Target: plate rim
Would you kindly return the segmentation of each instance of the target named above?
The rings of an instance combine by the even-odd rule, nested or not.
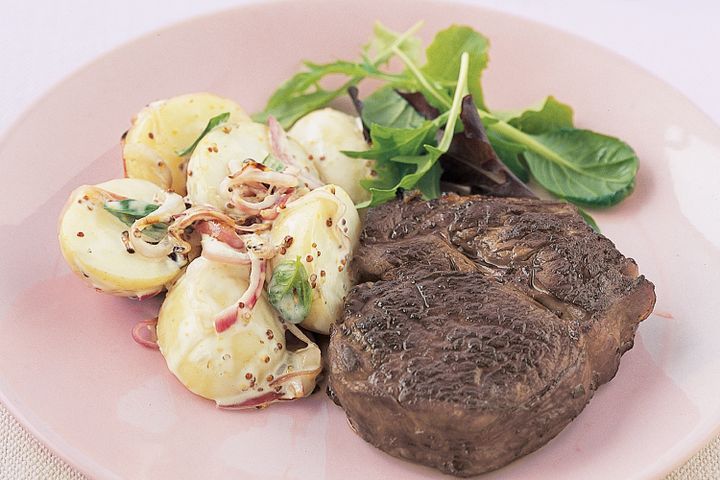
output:
[[[228,6],[176,20],[133,37],[95,55],[61,77],[35,97],[0,131],[0,153],[4,145],[29,115],[60,90],[103,60],[133,45],[141,44],[155,36],[206,19],[272,5],[296,3],[301,1],[307,4],[320,5],[333,2],[333,0],[246,0],[241,4]],[[470,0],[419,0],[420,5],[463,5],[479,11],[486,11],[516,22],[531,24],[537,28],[550,30],[570,38],[582,47],[600,51],[625,67],[641,73],[643,77],[657,82],[680,98],[709,124],[720,131],[720,124],[695,102],[668,81],[617,51],[561,27],[519,14],[507,12],[490,6],[480,5]],[[90,478],[120,478],[85,454],[66,443],[39,420],[23,413],[20,403],[13,400],[9,394],[12,390],[0,377],[0,402],[23,429],[32,435],[33,439],[70,467]],[[664,466],[656,464],[650,465],[640,473],[649,477],[666,476],[684,465],[720,435],[720,414],[713,423],[709,422],[687,435],[696,438],[698,442],[685,442],[694,446],[680,447],[675,459]],[[679,448],[676,444],[669,452]],[[67,453],[74,452],[74,456]]]

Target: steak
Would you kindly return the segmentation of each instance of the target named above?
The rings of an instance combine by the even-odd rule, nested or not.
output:
[[[597,388],[614,377],[622,354],[632,347],[637,325],[651,313],[655,300],[654,285],[638,274],[637,264],[617,251],[611,241],[591,230],[571,204],[530,199],[447,195],[429,202],[411,196],[369,210],[354,264],[361,282],[348,294],[341,322],[332,329],[328,353],[329,363],[328,392],[345,411],[352,428],[364,439],[387,453],[459,476],[469,476],[496,469],[543,446],[583,410]]]

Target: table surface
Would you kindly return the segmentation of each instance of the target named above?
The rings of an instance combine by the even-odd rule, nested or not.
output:
[[[124,0],[120,2],[83,0],[21,2],[0,0],[0,66],[0,136],[28,106],[56,83],[98,56],[131,39],[166,25],[200,14],[209,13],[242,4],[245,0],[154,0]],[[583,37],[624,56],[667,82],[685,95],[720,125],[720,64],[715,57],[720,43],[720,29],[715,25],[720,14],[720,2],[711,0],[606,0],[602,2],[555,0],[474,0],[474,4],[485,6],[542,22]],[[0,404],[0,479],[76,479],[85,478],[56,457],[24,430]],[[720,479],[720,436],[665,480],[698,479]]]

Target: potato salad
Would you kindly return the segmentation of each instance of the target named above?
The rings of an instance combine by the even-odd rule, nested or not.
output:
[[[312,335],[327,334],[339,317],[345,297],[354,283],[350,263],[360,235],[360,219],[355,205],[369,198],[359,182],[372,176],[373,161],[345,156],[345,150],[362,151],[368,147],[358,118],[327,108],[309,113],[288,132],[271,116],[263,123],[255,123],[236,102],[208,93],[193,93],[151,103],[136,115],[122,141],[125,177],[74,189],[61,215],[58,235],[62,253],[71,268],[86,284],[103,293],[137,299],[166,294],[157,318],[138,323],[131,334],[143,346],[160,349],[169,369],[187,389],[226,408],[262,408],[276,401],[303,398],[312,392],[322,368],[321,353]]]

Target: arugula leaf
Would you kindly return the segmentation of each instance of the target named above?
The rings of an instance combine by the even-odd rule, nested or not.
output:
[[[353,78],[364,78],[368,76],[382,76],[381,72],[371,65],[355,63],[344,61],[338,61],[326,64],[304,63],[307,70],[296,74],[279,87],[270,98],[264,110],[253,115],[254,120],[261,123],[266,123],[269,116],[274,116],[284,128],[288,128],[300,118],[311,111],[322,107],[343,93],[355,80],[346,82],[343,87],[333,90],[328,90],[321,87],[318,83],[325,77],[331,75],[343,75]]]
[[[355,152],[353,151],[344,151],[343,153],[351,158],[370,159],[381,161],[388,161],[395,157],[413,155],[422,150],[423,145],[430,142],[434,137],[438,129],[435,123],[428,121],[423,121],[422,125],[416,128],[398,128],[388,127],[375,123],[372,126],[370,132],[372,140],[372,147],[368,150]]]
[[[213,129],[219,125],[223,123],[227,122],[230,116],[230,112],[225,112],[211,118],[205,128],[195,141],[189,146],[176,154],[181,157],[191,154],[202,139],[206,135]]]
[[[266,122],[269,116],[273,115],[284,128],[289,129],[295,121],[314,110],[323,107],[333,100],[346,92],[348,88],[358,83],[365,78],[376,78],[387,81],[401,81],[402,75],[396,75],[380,71],[377,67],[387,62],[396,48],[404,52],[411,52],[412,48],[408,49],[406,44],[416,42],[414,34],[423,23],[419,22],[401,35],[396,35],[393,41],[389,44],[372,59],[366,57],[357,63],[341,61],[325,64],[305,63],[307,71],[298,73],[281,85],[270,98],[264,110],[253,115],[254,120],[262,123]],[[327,75],[339,74],[351,77],[338,88],[333,90],[327,90],[320,86],[320,82]],[[384,39],[389,40],[391,32],[385,28],[382,34]],[[374,45],[378,46],[386,42],[377,40]]]
[[[526,133],[533,134],[539,134],[566,127],[573,127],[573,111],[570,106],[559,101],[552,96],[548,96],[545,100],[540,103],[521,112],[493,112],[494,116],[505,121],[516,128]]]
[[[373,31],[373,35],[369,43],[363,47],[363,51],[366,57],[371,58],[381,58],[381,64],[386,65],[391,57],[382,59],[382,55],[401,37],[401,34],[391,30],[378,21],[374,24]],[[417,62],[421,61],[422,53],[422,40],[415,36],[409,36],[398,46],[407,56]]]
[[[423,199],[428,200],[438,198],[441,194],[440,181],[443,171],[441,164],[437,161],[418,182],[416,186],[421,193]]]
[[[298,257],[294,260],[287,260],[280,263],[273,269],[273,273],[267,288],[269,301],[276,309],[284,320],[294,324],[301,323],[309,313],[312,302],[312,288],[309,281],[306,269]]]
[[[468,89],[478,107],[485,109],[485,105],[480,80],[481,74],[488,62],[488,51],[489,43],[486,37],[469,27],[455,25],[437,33],[434,39],[426,51],[427,63],[421,68],[422,72],[436,84],[453,86],[458,76],[461,55],[466,52],[470,55],[468,74]],[[428,96],[428,100],[432,101],[432,96]]]
[[[409,129],[420,127],[426,121],[405,99],[392,88],[388,86],[377,90],[363,101],[363,107],[361,115],[364,124],[371,127],[374,124],[391,127]]]
[[[159,208],[159,205],[135,199],[125,199],[118,201],[108,201],[104,203],[103,208],[117,218],[127,226],[132,226],[134,222],[147,216]],[[163,223],[156,223],[143,229],[142,233],[154,241],[159,241],[167,235],[167,231],[168,225]]]
[[[415,188],[425,175],[432,171],[431,178],[426,180],[421,190],[425,196],[439,192],[439,176],[435,166],[442,155],[448,151],[455,131],[455,126],[460,115],[462,101],[467,89],[469,58],[468,53],[463,53],[460,58],[460,66],[452,103],[448,113],[443,135],[437,147],[429,144],[423,144],[424,153],[406,155],[398,154],[386,159],[396,163],[415,165],[415,170],[411,173],[405,173],[391,188],[377,188],[366,183],[371,194],[371,198],[356,207],[362,208],[383,203],[395,197],[396,193],[399,189],[408,190]],[[382,140],[387,144],[378,148],[388,147],[384,152],[392,151],[396,153],[414,150],[408,141],[410,134],[407,129],[394,129],[398,137],[391,136]],[[435,124],[435,121],[429,121],[425,123],[428,133]],[[375,131],[379,128],[386,133],[393,130],[374,124]],[[434,178],[437,182],[437,187],[426,184]],[[375,149],[375,142],[381,140],[373,137],[373,144]],[[363,153],[367,155],[372,149]],[[389,179],[384,181],[389,183]]]
[[[532,147],[523,154],[533,176],[538,183],[555,195],[577,204],[591,206],[610,206],[617,203],[632,192],[638,167],[638,159],[635,153],[628,145],[616,138],[603,135],[587,130],[571,129],[566,128],[532,136]]]

